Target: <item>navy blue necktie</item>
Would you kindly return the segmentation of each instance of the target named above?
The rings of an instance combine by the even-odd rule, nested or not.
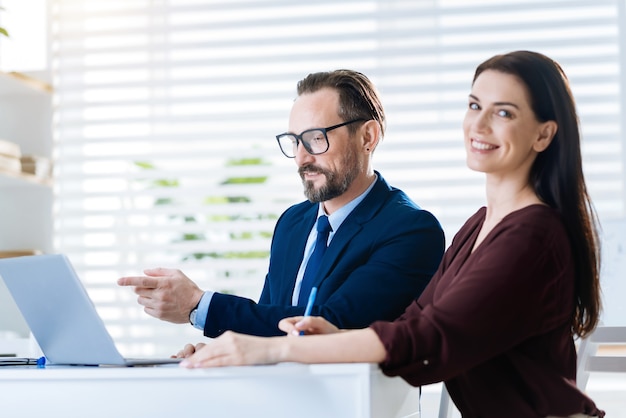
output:
[[[322,214],[317,221],[317,236],[313,253],[312,254],[307,263],[301,284],[298,301],[298,306],[305,306],[308,300],[309,295],[323,256],[326,250],[329,233],[332,229],[328,221],[328,217]]]

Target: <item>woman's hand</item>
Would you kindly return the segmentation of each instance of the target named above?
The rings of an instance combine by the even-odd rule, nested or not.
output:
[[[193,368],[269,364],[273,364],[281,361],[280,354],[285,341],[285,337],[276,337],[272,338],[251,336],[236,333],[229,330],[209,343],[195,346],[188,344],[180,353],[185,359],[180,363],[180,367]]]
[[[204,346],[205,346],[205,343],[198,343],[198,344],[194,346],[193,344],[186,344],[183,349],[176,354],[171,356],[173,358],[187,358],[189,357]]]
[[[308,335],[317,334],[329,334],[336,333],[340,331],[337,327],[322,317],[309,317],[298,316],[283,319],[279,323],[279,328],[289,335],[299,336],[301,331]]]
[[[183,349],[183,355],[192,348],[196,351],[180,363],[181,367],[191,368],[271,364],[283,362],[322,363],[364,362],[379,363],[385,359],[386,351],[377,334],[370,328],[337,332],[339,330],[328,322],[320,318],[307,317],[301,320],[303,324],[296,326],[298,319],[285,319],[284,328],[298,332],[306,327],[314,332],[332,334],[298,338],[284,337],[259,337],[240,334],[228,331],[200,348],[189,345]]]

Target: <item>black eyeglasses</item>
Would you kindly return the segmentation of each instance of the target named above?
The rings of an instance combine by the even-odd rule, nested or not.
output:
[[[301,143],[309,154],[314,155],[324,154],[329,148],[327,132],[357,122],[364,121],[367,119],[359,118],[325,128],[316,128],[303,131],[300,135],[291,133],[285,133],[277,135],[276,138],[283,154],[289,158],[295,158],[297,150],[298,144]]]

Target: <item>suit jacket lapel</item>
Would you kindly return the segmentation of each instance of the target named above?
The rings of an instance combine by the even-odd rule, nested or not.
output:
[[[289,228],[290,233],[287,238],[288,243],[285,260],[282,260],[284,264],[285,279],[282,284],[289,290],[279,293],[287,298],[280,303],[291,305],[293,292],[298,271],[303,260],[306,243],[311,230],[317,218],[318,208],[318,204],[313,204],[304,214],[301,218],[295,218]],[[291,280],[286,278],[292,278]]]

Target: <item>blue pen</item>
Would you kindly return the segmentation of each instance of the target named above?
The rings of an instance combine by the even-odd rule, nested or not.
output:
[[[304,316],[310,316],[315,300],[317,292],[317,287],[312,287],[305,310]],[[300,331],[299,335],[304,335],[304,331]]]

